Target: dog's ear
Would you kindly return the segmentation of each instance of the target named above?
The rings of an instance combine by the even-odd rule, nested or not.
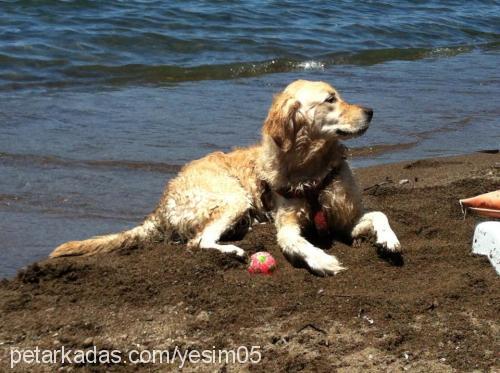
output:
[[[263,134],[271,137],[279,148],[286,153],[293,147],[297,133],[299,130],[301,125],[299,109],[301,105],[299,101],[284,93],[276,95],[274,99],[263,127]]]

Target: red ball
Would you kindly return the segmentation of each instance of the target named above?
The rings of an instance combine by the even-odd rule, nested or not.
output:
[[[277,265],[275,260],[270,253],[266,252],[257,252],[250,257],[250,264],[248,268],[248,272],[254,274],[271,274],[275,270]]]

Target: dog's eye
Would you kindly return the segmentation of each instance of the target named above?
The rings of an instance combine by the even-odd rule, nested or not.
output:
[[[325,101],[325,102],[329,103],[333,103],[337,101],[337,100],[335,95],[332,95],[328,97]]]

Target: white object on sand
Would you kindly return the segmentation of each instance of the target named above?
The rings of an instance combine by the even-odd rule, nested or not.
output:
[[[487,256],[498,274],[500,275],[500,221],[487,221],[478,224],[476,227],[473,240],[472,249],[473,253]]]

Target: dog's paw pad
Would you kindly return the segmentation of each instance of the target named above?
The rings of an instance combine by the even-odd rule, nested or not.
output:
[[[352,247],[358,248],[361,247],[364,240],[360,238],[357,238],[352,241]]]

